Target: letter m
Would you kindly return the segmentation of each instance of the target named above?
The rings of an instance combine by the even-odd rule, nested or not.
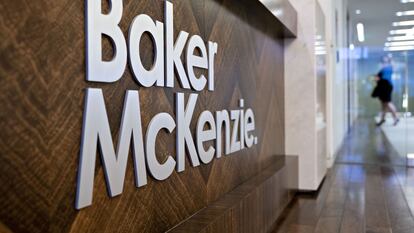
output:
[[[80,160],[79,164],[78,177],[76,201],[76,208],[80,209],[92,204],[93,189],[97,150],[99,146],[108,192],[111,197],[121,194],[123,190],[124,181],[131,139],[133,139],[133,148],[135,175],[135,179],[137,187],[143,186],[147,183],[142,133],[141,119],[139,101],[139,95],[138,91],[127,91],[125,98],[124,106],[120,128],[117,152],[115,153],[111,132],[102,91],[101,89],[91,88],[87,88],[86,91],[82,138],[80,150]]]

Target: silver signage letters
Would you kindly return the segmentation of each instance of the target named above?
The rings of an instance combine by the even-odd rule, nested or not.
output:
[[[106,14],[102,13],[101,0],[86,0],[86,81],[91,82],[110,83],[118,81],[122,77],[128,60],[134,78],[138,85],[147,88],[153,87],[174,88],[176,78],[181,89],[187,89],[187,94],[175,92],[175,116],[165,111],[154,115],[148,123],[144,139],[141,115],[140,98],[138,90],[126,90],[116,152],[113,140],[102,88],[86,88],[78,174],[76,202],[75,207],[80,209],[92,204],[96,161],[99,153],[108,191],[110,198],[121,194],[123,190],[129,152],[132,151],[136,187],[140,187],[156,180],[162,181],[179,172],[184,172],[186,160],[194,167],[211,163],[214,159],[251,147],[259,141],[254,134],[255,124],[253,109],[244,109],[244,100],[240,99],[238,109],[213,111],[196,109],[199,92],[204,91],[201,98],[209,98],[204,96],[215,90],[215,59],[219,47],[216,42],[206,41],[199,35],[191,35],[183,30],[179,32],[177,38],[174,38],[174,27],[173,4],[165,0],[164,22],[157,21],[145,14],[139,14],[131,22],[127,37],[124,36],[119,26],[123,12],[123,0],[108,0],[110,4],[110,12]],[[160,132],[164,132],[170,137],[175,139],[175,155],[169,154],[161,161],[157,155],[157,137]],[[143,34],[149,35],[151,39],[153,49],[154,60],[150,69],[143,66],[141,56],[148,57],[139,50]],[[102,38],[104,34],[111,40],[114,53],[112,60],[106,62],[102,58]],[[147,170],[154,179],[148,181]],[[197,123],[194,130],[193,117]],[[204,74],[198,74],[201,69]]]
[[[174,45],[173,17],[173,6],[171,2],[165,1],[165,5],[166,33],[166,41],[165,45],[166,51],[165,55],[166,69],[166,77],[167,87],[174,87],[174,67],[176,67],[178,78],[182,87],[186,89],[190,89],[190,87],[186,73],[181,59],[181,55],[183,51],[187,41],[189,34],[183,31],[180,32],[176,41]]]
[[[137,187],[144,186],[147,182],[142,134],[141,117],[138,91],[128,91],[126,94],[119,136],[119,140],[116,154],[113,146],[113,142],[103,96],[101,89],[89,88],[86,90],[84,120],[82,135],[82,140],[80,156],[80,163],[76,204],[76,208],[79,209],[92,204],[92,199],[94,178],[97,150],[99,143],[102,158],[102,162],[107,183],[109,195],[113,197],[122,193],[127,162],[130,147],[131,137],[133,142],[133,149],[136,183]]]
[[[209,111],[206,111],[202,112],[198,120],[197,127],[197,148],[199,152],[199,156],[201,161],[205,164],[207,164],[211,162],[214,157],[215,149],[211,146],[210,145],[206,152],[203,143],[205,142],[213,140],[216,138],[216,128],[214,118],[211,112]],[[209,125],[209,129],[205,130],[204,131],[204,127],[207,123]]]
[[[222,128],[224,122],[225,130],[225,134],[224,132],[225,138],[225,155],[230,154],[230,120],[228,111],[224,110],[222,111],[217,111],[216,114],[216,129],[217,133],[216,148],[216,157],[219,158],[222,156]]]
[[[138,83],[145,87],[150,87],[156,84],[156,86],[164,86],[164,43],[163,45],[164,38],[163,27],[163,23],[158,21],[154,22],[148,15],[141,14],[134,18],[129,31],[129,51],[130,63],[134,76]],[[152,39],[154,48],[155,60],[153,65],[150,70],[146,70],[142,63],[140,55],[140,41],[142,36],[144,32],[148,32]]]
[[[184,110],[184,93],[177,93],[176,98],[177,130],[177,171],[180,172],[184,171],[185,167],[185,145],[187,145],[192,166],[199,166],[200,164],[198,156],[190,129],[190,125],[198,96],[197,94],[190,94],[187,105]]]
[[[192,86],[196,91],[200,91],[204,89],[205,86],[207,81],[204,75],[200,75],[200,77],[196,77],[194,71],[194,67],[206,69],[208,68],[208,62],[206,48],[204,43],[201,37],[197,35],[193,35],[190,39],[187,50],[186,59],[187,57],[187,67],[188,75],[190,82]],[[201,54],[201,56],[194,55],[194,51],[198,48]]]
[[[159,113],[153,118],[149,124],[147,132],[146,141],[147,162],[149,170],[153,177],[158,180],[165,180],[173,173],[176,162],[169,154],[165,164],[160,164],[157,159],[155,149],[156,139],[158,132],[162,129],[166,129],[170,133],[175,129],[176,125],[173,118],[169,114],[165,113]]]
[[[122,17],[123,5],[123,0],[109,0],[111,6],[111,10],[108,15],[102,14],[101,4],[101,0],[86,0],[86,35],[87,39],[86,48],[86,55],[87,71],[86,78],[88,81],[109,83],[118,81],[121,78],[126,66],[127,58],[127,49],[124,35],[118,25]],[[110,61],[102,61],[102,36],[103,34],[107,35],[112,42],[114,51],[114,58]]]

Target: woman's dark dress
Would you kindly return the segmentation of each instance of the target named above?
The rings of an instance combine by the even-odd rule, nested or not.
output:
[[[377,85],[372,94],[373,99],[374,98],[378,97],[382,102],[387,102],[385,103],[391,102],[392,90],[393,92],[393,86],[391,82],[392,77],[393,69],[391,65],[386,65],[388,66],[383,67],[377,75],[380,79],[377,83]]]
[[[391,102],[392,99],[391,98],[393,87],[391,83],[388,80],[384,79],[381,78],[377,83],[377,85],[374,90],[372,94],[373,99],[374,98],[378,97],[381,101],[382,102],[387,102],[385,103]]]

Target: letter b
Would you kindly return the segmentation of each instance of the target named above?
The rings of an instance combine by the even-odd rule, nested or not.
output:
[[[86,0],[86,38],[87,36],[86,51],[87,81],[111,83],[119,80],[122,76],[126,67],[127,57],[127,49],[124,35],[118,25],[122,17],[123,7],[123,0],[110,0],[111,10],[108,14],[102,14],[101,3],[102,0]],[[102,61],[102,36],[103,34],[107,35],[111,39],[114,52],[114,56],[111,61]]]

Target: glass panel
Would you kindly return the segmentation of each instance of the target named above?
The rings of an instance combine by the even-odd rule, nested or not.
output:
[[[326,107],[326,92],[327,88],[326,83],[326,59],[327,49],[325,33],[325,18],[321,7],[318,2],[316,2],[315,15],[315,33],[315,53],[316,73],[317,77],[316,88],[317,95],[316,116],[317,140],[318,167],[317,172],[318,180],[322,180],[326,172],[327,146]]]
[[[406,63],[405,90],[403,104],[406,109],[405,119],[406,123],[406,143],[407,165],[414,167],[414,110],[414,75],[413,77],[414,71],[414,51],[408,51],[405,53],[406,57]]]
[[[404,86],[402,105],[405,111],[404,119],[405,135],[405,150],[404,152],[406,156],[408,166],[414,166],[414,104],[414,50],[414,46],[409,46],[408,50],[402,52],[405,59]],[[396,13],[400,21],[406,20],[405,21],[414,19],[414,15],[411,14],[414,9],[414,3],[404,3],[401,11]],[[412,43],[414,35],[414,27],[410,26],[411,30],[404,34],[399,36],[405,36],[404,43]]]
[[[376,144],[375,156],[359,156],[357,162],[380,163],[407,166],[414,166],[414,28],[412,24],[414,7],[414,2],[380,0],[377,5],[372,3],[375,1],[366,1],[350,0],[349,11],[351,26],[350,49],[350,59],[352,66],[351,78],[356,82],[357,103],[355,108],[358,115],[360,124],[355,124],[359,127],[356,131],[374,140]],[[385,77],[392,85],[392,92],[391,99],[383,97],[387,100],[380,101],[381,98],[372,98],[373,89],[380,84],[378,76]],[[380,127],[375,124],[382,121],[384,108],[388,111],[395,106],[399,122],[395,125],[395,117],[388,112],[385,118],[385,122]],[[361,23],[363,27],[357,28]],[[392,105],[385,104],[392,103]]]
[[[384,152],[371,157],[366,157],[363,161],[369,163],[375,163],[399,165],[405,166],[407,163],[407,126],[406,109],[404,105],[406,102],[405,96],[407,84],[406,77],[408,67],[406,53],[404,52],[392,53],[384,52],[384,47],[364,47],[355,49],[352,54],[352,58],[355,60],[355,76],[357,81],[358,105],[358,114],[359,118],[364,124],[359,125],[366,127],[368,132],[367,136],[372,137],[376,142],[377,148]],[[392,75],[383,79],[388,79],[392,86],[392,92],[391,101],[381,101],[379,97],[373,98],[374,89],[381,85],[377,76],[381,76],[380,72],[387,72],[387,69],[392,69]],[[396,123],[394,115],[389,112],[389,108],[395,108],[400,122]],[[383,109],[386,105],[388,111],[385,116],[385,122],[380,126],[375,125],[382,121],[383,115]]]

